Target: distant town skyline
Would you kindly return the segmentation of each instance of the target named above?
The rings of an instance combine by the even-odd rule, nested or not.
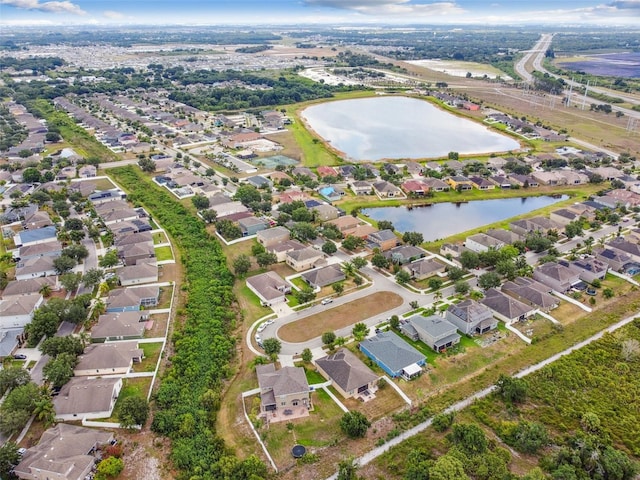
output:
[[[131,25],[140,24],[217,25],[336,24],[472,24],[497,25],[552,24],[605,26],[614,25],[640,26],[640,0],[539,0],[535,1],[507,0],[488,1],[484,0],[432,1],[424,0],[184,0],[178,1],[160,0],[0,0],[0,26],[37,25]]]

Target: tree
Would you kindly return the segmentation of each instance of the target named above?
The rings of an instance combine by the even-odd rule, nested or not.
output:
[[[82,277],[82,283],[84,287],[88,288],[92,288],[99,284],[103,278],[104,274],[103,270],[99,269],[88,269]]]
[[[75,273],[69,272],[60,276],[59,281],[60,279],[60,284],[64,287],[67,292],[72,292],[76,291],[80,283],[82,276],[80,273]]]
[[[545,446],[549,443],[549,437],[545,426],[537,422],[533,422],[521,421],[511,433],[510,437],[511,443],[517,450],[524,453],[533,454],[537,453],[539,449]]]
[[[615,294],[613,289],[611,288],[607,288],[603,289],[603,296],[607,299],[613,298]]]
[[[321,338],[324,345],[331,345],[335,342],[336,338],[336,333],[332,331],[328,331],[323,333]]]
[[[99,463],[96,469],[95,480],[105,480],[112,479],[118,477],[124,468],[124,461],[121,459],[114,456],[106,458]]]
[[[62,256],[67,256],[77,261],[78,263],[88,257],[89,253],[87,248],[83,245],[70,245],[62,251]],[[73,230],[70,234],[74,234]],[[84,231],[80,232],[84,235]]]
[[[146,399],[141,396],[131,396],[122,400],[117,412],[117,417],[119,420],[122,427],[126,428],[130,428],[136,425],[144,425],[148,417],[149,411],[149,405]]]
[[[369,333],[369,328],[364,323],[360,322],[359,322],[354,325],[352,330],[352,334],[355,340],[359,342],[365,339],[366,337]]]
[[[276,359],[279,354],[281,350],[282,345],[279,339],[275,338],[268,338],[263,341],[263,348],[266,354],[272,358],[272,359]]]
[[[477,253],[469,250],[464,250],[461,254],[459,259],[462,267],[468,270],[474,269],[480,266],[480,259]]]
[[[407,283],[411,280],[411,275],[405,270],[399,270],[395,277],[396,280],[398,284],[403,285]]]
[[[452,266],[447,269],[447,273],[448,277],[451,281],[455,282],[462,279],[466,274],[465,270],[458,267]]]
[[[30,382],[31,378],[29,373],[26,369],[18,367],[11,367],[0,370],[0,398],[7,391],[19,386],[25,385]]]
[[[358,411],[352,411],[344,414],[340,421],[340,426],[342,431],[351,438],[362,438],[366,435],[367,431],[371,424],[370,422],[364,414]]]
[[[299,303],[304,304],[312,301],[316,299],[316,294],[311,287],[305,285],[305,287],[295,292],[295,296]]]
[[[569,222],[565,227],[565,234],[568,238],[572,238],[577,236],[581,236],[583,233],[583,223],[580,219]]]
[[[155,163],[152,159],[147,158],[143,158],[138,161],[138,164],[142,171],[145,172],[149,173],[154,172],[156,168],[156,164]]]
[[[342,294],[344,291],[344,283],[342,282],[338,282],[333,284],[332,283],[332,288],[334,291],[338,296]]]
[[[389,230],[394,231],[395,229],[392,222],[387,220],[381,220],[379,221],[378,222],[378,229],[381,230]]]
[[[18,447],[16,443],[10,441],[0,446],[0,478],[5,479],[11,479],[16,478],[12,472],[13,468],[20,462],[20,455],[18,452]]]
[[[496,384],[498,394],[507,402],[512,403],[521,403],[525,401],[528,393],[528,382],[524,379],[512,377],[501,374]]]
[[[226,239],[231,240],[242,237],[242,232],[238,225],[228,219],[222,219],[215,222],[217,232],[221,235]]]
[[[308,348],[306,348],[302,351],[301,356],[302,360],[307,363],[309,363],[312,361],[313,357],[313,355],[310,349]]]
[[[233,199],[239,201],[244,205],[248,207],[252,203],[261,201],[261,196],[260,191],[253,186],[244,184],[246,185],[239,185],[233,198]]]
[[[269,253],[265,252],[257,255],[256,256],[256,260],[260,268],[265,268],[270,265],[275,264],[277,261],[277,257],[275,253]]]
[[[85,227],[81,219],[77,218],[69,218],[65,221],[64,226],[64,228],[68,230],[81,230]]]
[[[99,266],[105,268],[109,268],[113,267],[118,264],[119,260],[116,250],[108,250],[99,261]]]
[[[434,291],[440,289],[443,283],[442,279],[441,279],[437,277],[433,277],[428,280],[428,285],[430,289]]]
[[[454,292],[460,295],[465,295],[469,292],[471,288],[467,281],[462,280],[460,280],[454,283]]]
[[[59,388],[66,384],[73,375],[73,370],[77,362],[77,356],[67,353],[62,353],[48,362],[43,369],[43,375],[55,388]]]
[[[353,251],[364,246],[365,242],[362,238],[353,235],[349,235],[342,241],[342,245],[346,250]]]
[[[51,357],[55,357],[63,353],[65,353],[77,356],[83,353],[84,349],[84,345],[81,339],[71,335],[62,337],[58,336],[46,338],[40,345],[40,349],[43,354]]]
[[[328,240],[322,246],[322,252],[328,255],[331,255],[337,252],[337,248],[336,244],[332,241]]]
[[[241,254],[233,260],[233,267],[235,274],[241,277],[245,276],[251,268],[251,261],[249,257],[245,254]]]
[[[25,328],[25,330],[28,334],[28,342],[29,346],[35,347],[40,339],[44,336],[53,336],[57,330],[61,320],[56,314],[41,307],[41,308],[35,311],[33,319]]]
[[[77,264],[76,260],[66,255],[61,255],[63,256],[58,257],[53,260],[53,265],[55,270],[58,275],[61,275],[70,271],[74,268]]]
[[[422,233],[416,232],[406,232],[403,234],[402,241],[410,245],[416,246],[423,243],[424,242],[424,238]]]
[[[305,222],[298,222],[291,226],[290,230],[291,232],[291,237],[300,241],[304,242],[316,239],[318,234],[316,228],[312,224]]]
[[[354,257],[351,262],[356,270],[358,270],[358,271],[366,266],[368,262],[365,258],[361,257]]]
[[[629,362],[633,361],[639,357],[640,357],[640,342],[635,339],[627,339],[622,342],[621,347],[621,356],[625,362]]]
[[[47,394],[43,394],[36,400],[33,412],[33,415],[35,415],[36,419],[43,422],[46,428],[55,422],[56,411],[51,397],[48,393],[48,388],[47,390]]]
[[[465,474],[463,463],[457,458],[451,455],[443,455],[437,460],[429,470],[429,480],[469,480],[469,477]]]
[[[478,277],[478,286],[483,289],[486,290],[500,286],[501,282],[499,275],[493,272],[486,272]]]
[[[192,197],[191,198],[192,203],[197,210],[202,210],[207,209],[210,205],[210,203],[209,198],[203,195],[196,195]]]
[[[31,201],[36,203],[41,206],[46,202],[51,200],[51,198],[46,192],[39,190],[35,192],[34,192],[30,195],[30,199]]]
[[[205,223],[210,224],[215,222],[217,218],[217,212],[211,209],[207,209],[200,212],[200,214]]]
[[[396,330],[399,328],[400,324],[398,315],[394,315],[390,317],[389,322],[390,326],[395,330]]]
[[[358,480],[357,472],[358,466],[353,458],[349,458],[351,459],[346,459],[339,462],[338,467],[337,480]]]
[[[22,175],[24,183],[30,183],[30,184],[34,183],[41,182],[41,175],[37,168],[31,167],[29,167],[24,170]]]
[[[371,261],[372,265],[378,268],[383,269],[387,268],[390,264],[390,260],[387,258],[381,253],[375,253],[371,259]]]
[[[453,423],[455,416],[454,411],[449,413],[442,413],[438,414],[433,417],[432,425],[434,429],[438,432],[443,432],[450,428]]]
[[[488,442],[484,432],[477,424],[453,424],[452,431],[447,437],[452,443],[460,447],[463,451],[469,455],[474,455],[486,452],[488,447]]]

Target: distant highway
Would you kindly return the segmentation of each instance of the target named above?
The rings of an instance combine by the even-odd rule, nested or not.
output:
[[[533,74],[526,68],[530,62],[532,66],[532,71],[538,71],[558,79],[563,79],[567,86],[581,89],[586,86],[576,81],[566,79],[549,71],[544,68],[543,63],[546,52],[551,45],[553,38],[553,34],[542,34],[540,39],[532,49],[526,52],[525,56],[517,62],[514,66],[516,72],[526,83],[533,83]],[[620,98],[626,102],[635,105],[640,105],[640,97],[635,96],[599,87],[595,87],[589,86],[589,91],[614,97]],[[618,106],[613,104],[611,109],[615,112],[619,111],[627,116],[640,119],[640,112]],[[583,94],[574,92],[571,96],[570,100],[576,102],[575,97]],[[564,91],[563,94],[568,96],[568,92]],[[591,99],[590,103],[595,100]]]

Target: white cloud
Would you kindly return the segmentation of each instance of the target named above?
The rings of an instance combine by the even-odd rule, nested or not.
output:
[[[383,17],[388,16],[406,16],[410,17],[419,16],[433,16],[456,15],[465,13],[465,10],[453,2],[440,2],[417,4],[411,2],[411,0],[351,0],[347,1],[341,0],[305,0],[306,6],[326,7],[345,10],[350,10],[365,15],[374,15]]]
[[[59,13],[67,13],[77,15],[84,15],[87,13],[77,5],[68,0],[58,1],[47,1],[40,3],[40,0],[0,0],[0,4],[6,4],[17,8],[29,10],[36,10],[44,12]]]
[[[121,13],[116,11],[112,11],[108,10],[103,12],[103,16],[110,19],[116,19],[116,20],[125,18],[125,15]]]

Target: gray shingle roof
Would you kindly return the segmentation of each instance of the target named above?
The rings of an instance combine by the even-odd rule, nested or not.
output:
[[[376,357],[381,362],[385,364],[391,371],[395,372],[399,371],[408,366],[425,360],[425,356],[406,342],[393,332],[381,332],[375,336],[365,340],[360,343],[360,347],[364,348]]]
[[[316,364],[345,392],[351,391],[368,384],[378,378],[368,367],[349,350],[342,348],[332,355],[316,360]]]

